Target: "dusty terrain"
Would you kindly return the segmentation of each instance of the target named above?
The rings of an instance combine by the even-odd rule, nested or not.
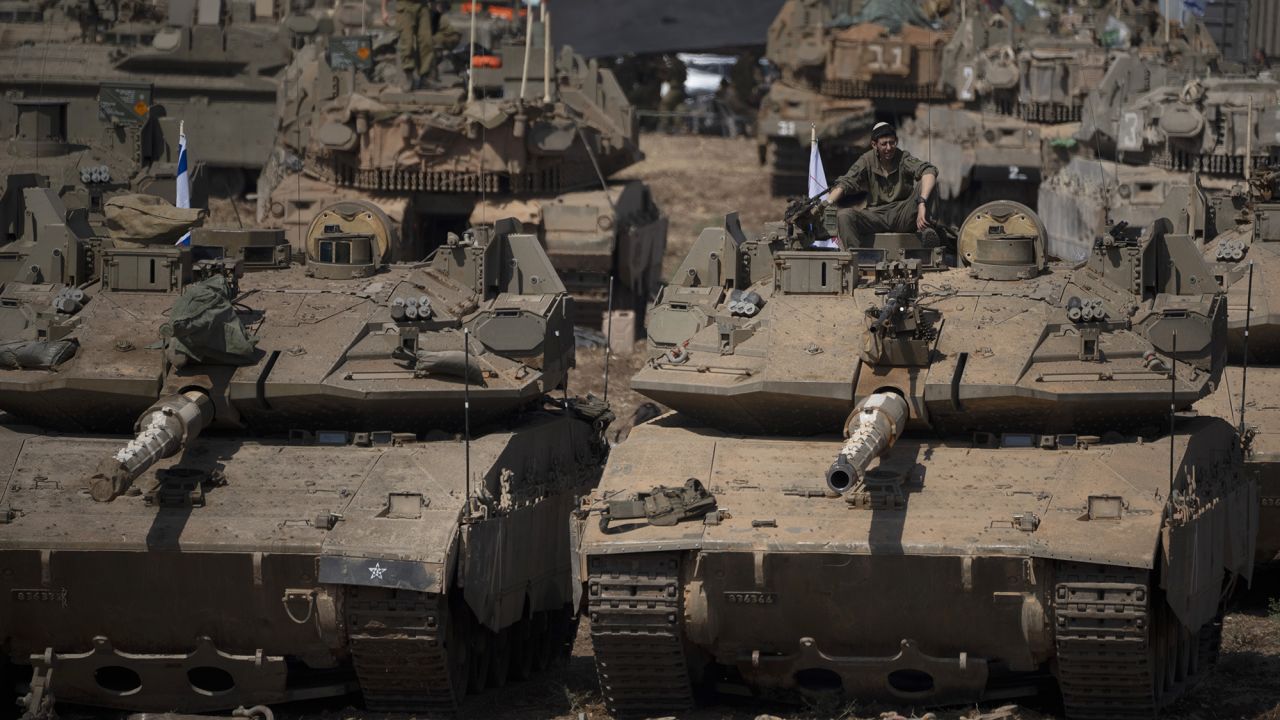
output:
[[[757,161],[752,141],[649,135],[643,139],[648,159],[625,173],[650,183],[656,200],[672,219],[665,270],[670,273],[703,227],[722,224],[724,212],[740,210],[744,229],[751,234],[766,220],[780,217],[784,204],[769,197],[765,173]],[[1258,572],[1253,588],[1237,597],[1225,622],[1223,652],[1220,662],[1196,694],[1182,699],[1164,716],[1178,720],[1280,720],[1280,614],[1272,599],[1280,597],[1280,567]],[[594,671],[589,638],[584,623],[570,665],[539,678],[469,699],[464,716],[505,720],[540,718],[567,720],[607,718]],[[726,698],[685,716],[693,720],[750,719],[763,715],[800,720],[832,717],[844,719],[933,717],[937,719],[982,718],[986,720],[1058,718],[1055,698],[1049,697],[1023,707],[998,705],[937,710],[851,706],[835,709],[779,707]],[[614,431],[625,431],[643,398],[630,392],[628,380],[643,361],[643,344],[637,343],[634,354],[613,357],[608,395],[619,419]],[[603,392],[604,351],[600,349],[582,349],[571,385],[574,393]],[[376,717],[352,707],[315,712],[329,720]],[[231,216],[226,207],[216,217]]]

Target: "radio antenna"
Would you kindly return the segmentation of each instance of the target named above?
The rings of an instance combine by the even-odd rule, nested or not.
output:
[[[469,395],[470,377],[469,329],[464,328],[463,334],[464,342],[464,432],[465,464],[464,468],[465,478],[465,498],[468,505],[471,497],[470,487],[471,483],[470,465],[470,442],[471,438],[469,417],[470,409]]]
[[[1175,330],[1172,334],[1172,349],[1170,355],[1170,445],[1169,468],[1169,486],[1172,492],[1176,475],[1175,468],[1175,444],[1176,378],[1176,366],[1177,334]]]
[[[608,399],[611,358],[612,317],[614,277],[610,274],[608,284],[607,303],[606,326],[606,352],[604,372],[604,378],[603,399],[606,404]]]
[[[533,9],[526,4],[525,12],[526,16],[525,41],[523,62],[519,97],[522,103],[525,99],[528,77],[528,68],[531,56],[531,47],[533,27]]]
[[[1242,441],[1244,436],[1246,427],[1245,422],[1245,413],[1247,389],[1247,374],[1249,362],[1248,348],[1249,332],[1251,323],[1252,297],[1254,262],[1250,259],[1247,292],[1246,320],[1245,324],[1242,349],[1242,381],[1240,407],[1239,431]]]

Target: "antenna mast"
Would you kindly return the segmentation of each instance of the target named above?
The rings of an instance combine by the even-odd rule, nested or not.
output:
[[[544,104],[550,104],[551,100],[552,56],[550,21],[550,13],[546,6],[546,0],[543,0],[539,7],[544,31],[544,95],[543,100]]]
[[[1246,318],[1244,332],[1242,352],[1242,382],[1240,406],[1239,434],[1243,440],[1246,428],[1245,421],[1245,412],[1247,389],[1247,374],[1249,361],[1248,350],[1249,331],[1251,323],[1252,297],[1254,262],[1250,259],[1248,280]]]
[[[469,330],[464,328],[463,334],[464,342],[464,431],[465,465],[465,499],[468,505],[471,497],[470,450],[470,442],[471,438],[469,416],[470,409],[469,394],[470,381]]]
[[[612,318],[614,278],[612,274],[609,277],[607,303],[606,326],[606,352],[604,372],[604,377],[603,400],[607,403],[608,398],[611,357]]]
[[[533,11],[525,2],[526,23],[524,57],[522,70],[520,90],[520,99],[522,102],[525,98],[528,76],[528,68],[530,60],[533,25]],[[519,4],[516,5],[518,10]]]
[[[1169,467],[1169,486],[1172,491],[1176,475],[1175,450],[1175,422],[1176,400],[1176,364],[1177,334],[1175,330],[1172,335],[1172,349],[1170,355],[1170,444]]]
[[[474,63],[475,47],[476,25],[476,15],[478,4],[477,0],[471,0],[469,4],[470,10],[470,31],[468,61],[467,78],[467,96],[469,102],[475,100],[474,89]]]

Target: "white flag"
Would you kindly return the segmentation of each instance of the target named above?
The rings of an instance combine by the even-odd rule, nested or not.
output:
[[[187,146],[184,123],[180,122],[179,137],[179,152],[175,196],[175,206],[179,208],[190,208],[190,183],[188,169]],[[174,244],[186,246],[190,245],[191,236],[189,231]]]
[[[827,178],[820,155],[815,131],[811,131],[811,150],[808,171],[808,197],[812,198],[827,191]],[[835,238],[813,242],[812,247],[829,248],[838,248],[839,246]]]
[[[827,188],[827,180],[815,135],[811,140],[811,150],[808,169],[808,186],[807,195],[811,198],[825,192]]]

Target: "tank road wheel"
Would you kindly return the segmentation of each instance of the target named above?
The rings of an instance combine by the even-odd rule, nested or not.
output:
[[[1199,665],[1198,670],[1201,674],[1206,673],[1218,662],[1222,641],[1223,620],[1225,613],[1225,605],[1220,605],[1218,613],[1214,619],[1201,628],[1198,637],[1198,651]]]
[[[506,685],[512,664],[511,626],[490,637],[490,658],[488,678],[488,686],[492,688],[500,688]]]
[[[1150,572],[1138,569],[1082,564],[1066,564],[1060,568],[1055,593],[1055,622],[1057,654],[1057,674],[1067,720],[1109,720],[1127,718],[1149,718],[1196,683],[1208,669],[1216,624],[1213,620],[1193,633],[1181,624],[1160,591],[1152,586]]]

